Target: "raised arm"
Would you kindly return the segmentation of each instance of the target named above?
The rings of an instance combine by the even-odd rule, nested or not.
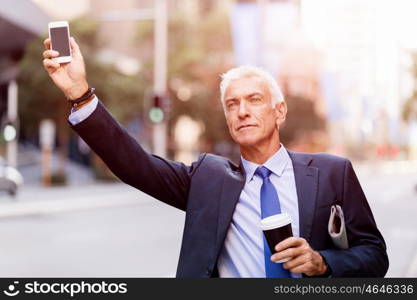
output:
[[[100,102],[97,106],[83,121],[71,126],[83,139],[103,160],[116,176],[126,183],[172,206],[185,210],[191,177],[199,162],[194,163],[191,167],[181,163],[173,162],[147,153],[142,148],[114,119]],[[50,50],[50,39],[45,40],[44,44],[46,49],[43,54],[44,59],[43,64],[54,83],[60,88],[68,99],[77,99],[88,90],[88,86],[83,58],[77,43],[71,37],[71,43],[73,59],[71,63],[60,64],[52,60],[58,56],[58,52]]]

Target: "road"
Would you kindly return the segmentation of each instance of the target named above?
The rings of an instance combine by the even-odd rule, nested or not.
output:
[[[128,186],[118,184],[80,186],[79,187],[43,189],[38,187],[29,187],[22,190],[17,203],[11,203],[9,199],[1,198],[1,210],[3,214],[0,219],[0,235],[2,239],[0,250],[0,277],[174,277],[179,253],[184,217],[184,213],[152,199],[148,196]]]
[[[0,234],[2,241],[0,248],[0,277],[174,277],[179,253],[184,219],[184,213],[159,202],[127,185],[117,184],[92,184],[46,189],[38,186],[30,185],[24,187],[16,200],[12,200],[5,195],[0,196]],[[387,277],[417,277],[417,195],[415,188],[417,181],[417,164],[396,162],[380,164],[368,163],[354,165],[379,227],[387,243],[390,265]]]
[[[416,188],[417,184],[417,162],[403,161],[405,162],[389,162],[377,164],[370,163],[359,165],[357,169],[358,176],[371,207],[377,224],[386,241],[388,254],[390,261],[390,266],[386,277],[417,277],[417,192]]]

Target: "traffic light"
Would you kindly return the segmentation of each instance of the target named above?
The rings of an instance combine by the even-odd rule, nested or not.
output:
[[[149,109],[149,118],[152,123],[162,123],[165,117],[164,106],[164,100],[161,96],[157,95],[154,95]]]
[[[3,128],[3,137],[6,142],[10,142],[14,140],[16,138],[17,134],[16,126],[11,122],[7,122]]]

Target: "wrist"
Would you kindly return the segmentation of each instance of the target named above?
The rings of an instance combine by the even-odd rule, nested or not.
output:
[[[94,92],[95,90],[95,89],[91,87],[87,89],[87,91],[80,97],[75,99],[69,100],[68,101],[71,106],[73,107],[71,108],[77,110],[79,109],[85,105],[87,105],[95,96]]]
[[[87,105],[94,99],[95,95],[94,94],[86,100],[83,101],[77,104],[78,105],[73,105],[72,107],[73,111],[76,111]]]
[[[318,275],[321,276],[325,276],[327,277],[331,275],[331,270],[325,259],[321,254],[320,252],[317,252],[321,259],[321,261],[320,266],[321,264],[320,270]]]
[[[325,274],[328,270],[327,264],[323,261],[321,270],[319,274],[320,275],[321,275]]]
[[[65,91],[64,93],[67,99],[72,100],[79,98],[87,92],[89,87],[87,82],[82,82],[84,83],[79,84]]]

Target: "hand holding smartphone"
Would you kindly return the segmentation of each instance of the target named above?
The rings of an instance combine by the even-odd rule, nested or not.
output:
[[[51,41],[51,50],[59,51],[59,56],[52,59],[56,62],[61,63],[68,63],[72,61],[72,55],[71,51],[70,42],[69,26],[67,21],[59,21],[55,22],[50,22],[48,25],[49,33],[49,37]]]
[[[49,36],[44,42],[45,50],[43,53],[43,64],[45,69],[57,87],[61,89],[65,95],[67,99],[76,99],[82,96],[88,89],[88,84],[86,79],[85,64],[79,47],[74,38],[70,38],[68,22],[64,21],[52,22],[48,24]]]

